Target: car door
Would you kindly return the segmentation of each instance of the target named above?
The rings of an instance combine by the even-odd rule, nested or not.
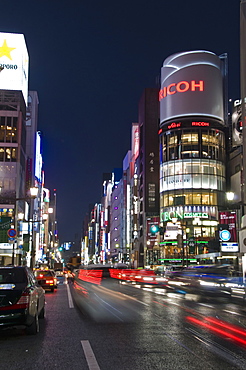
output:
[[[31,294],[32,298],[31,297],[32,303],[32,316],[36,309],[37,307],[38,315],[43,307],[44,307],[45,303],[45,297],[43,288],[39,285],[34,275],[30,269],[28,272],[28,274],[32,292]]]

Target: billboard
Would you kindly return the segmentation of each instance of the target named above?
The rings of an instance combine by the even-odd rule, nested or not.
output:
[[[232,122],[232,146],[234,147],[239,146],[243,144],[243,139],[242,132],[243,134],[242,115],[242,107],[241,100],[236,100],[233,105]]]
[[[222,238],[222,241],[237,242],[237,216],[235,211],[220,211],[219,214],[219,224],[222,231],[224,225],[225,227],[226,225],[226,231],[228,231],[229,239],[227,240],[223,240]]]
[[[42,160],[41,141],[41,137],[39,132],[36,132],[36,147],[35,164],[35,176],[37,179],[40,184],[42,181]]]
[[[176,117],[195,116],[203,116],[215,118],[223,122],[224,118],[223,89],[223,74],[220,57],[211,52],[199,50],[174,54],[166,59],[161,70],[161,88],[159,93],[160,109],[160,122],[164,123]]]
[[[0,89],[5,90],[15,90],[22,91],[23,95],[26,104],[27,106],[28,88],[28,74],[29,58],[24,36],[23,34],[4,33],[0,32]]]
[[[137,123],[133,123],[132,126],[132,136],[131,134],[132,142],[131,146],[132,152],[132,159],[134,163],[136,159],[139,155],[140,145],[140,131],[139,124]]]

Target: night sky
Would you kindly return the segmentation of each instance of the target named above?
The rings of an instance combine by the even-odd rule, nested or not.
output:
[[[229,73],[229,98],[234,100],[239,98],[240,87],[239,83],[240,59],[239,39],[240,35],[240,0],[155,0],[151,1],[127,0],[122,1],[50,0],[10,0],[3,3],[1,7],[0,32],[24,33],[30,58],[29,73],[29,90],[37,90],[39,98],[39,114],[38,129],[43,133],[43,156],[45,175],[45,187],[57,190],[57,209],[58,229],[60,241],[73,241],[76,233],[81,234],[82,222],[90,204],[101,201],[102,174],[122,166],[122,161],[130,146],[131,123],[138,121],[138,103],[144,88],[151,87],[158,87],[161,66],[167,57],[176,52],[200,49],[211,51],[217,54],[228,53]]]

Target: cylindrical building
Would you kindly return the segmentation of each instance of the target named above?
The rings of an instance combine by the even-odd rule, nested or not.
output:
[[[184,256],[188,259],[191,254],[203,254],[209,251],[208,244],[212,239],[216,240],[216,234],[218,222],[218,210],[224,205],[226,186],[226,146],[227,124],[225,120],[226,82],[226,56],[219,57],[211,52],[198,50],[174,54],[165,60],[161,72],[161,87],[159,96],[160,104],[160,207],[161,222],[166,230],[162,243],[165,257],[179,257],[184,260]],[[181,243],[177,237],[177,230],[182,236]]]

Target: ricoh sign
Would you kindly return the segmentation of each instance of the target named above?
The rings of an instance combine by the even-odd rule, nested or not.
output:
[[[161,71],[161,86],[159,94],[161,123],[167,122],[178,117],[192,116],[207,117],[211,117],[224,122],[223,95],[223,75],[221,67],[221,61],[219,57],[213,53],[207,51],[199,50],[197,51],[187,52],[174,54],[165,60]]]

